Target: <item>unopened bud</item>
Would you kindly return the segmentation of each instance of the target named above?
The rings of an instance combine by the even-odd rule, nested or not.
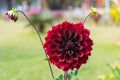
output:
[[[14,21],[15,22],[16,22],[18,18],[18,14],[17,10],[13,8],[12,10],[6,12],[6,15],[8,15],[8,18]]]
[[[97,14],[97,9],[95,8],[91,8],[90,11],[90,13],[95,14]]]

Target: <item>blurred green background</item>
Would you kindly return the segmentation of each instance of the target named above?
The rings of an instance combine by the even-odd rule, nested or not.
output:
[[[94,43],[92,54],[89,59],[88,62],[79,69],[79,80],[96,80],[99,74],[107,74],[111,72],[111,71],[107,66],[107,64],[110,64],[115,65],[113,64],[120,61],[120,12],[119,8],[118,8],[120,4],[120,0],[0,0],[0,80],[49,80],[47,79],[52,80],[47,62],[46,60],[45,62],[45,56],[43,51],[42,46],[39,41],[38,37],[35,32],[24,17],[23,17],[20,13],[18,21],[15,23],[9,20],[7,16],[3,14],[8,10],[14,7],[25,12],[29,16],[32,21],[38,28],[41,33],[41,35],[44,42],[44,36],[45,38],[47,32],[51,27],[51,26],[66,20],[72,22],[78,22],[83,21],[84,17],[88,14],[90,7],[92,6],[96,7],[98,11],[98,15],[96,16],[91,16],[87,21],[85,25],[85,27],[91,30],[91,38],[93,39]],[[58,69],[54,66],[52,65],[55,76],[56,76],[60,73],[63,73],[63,71]]]

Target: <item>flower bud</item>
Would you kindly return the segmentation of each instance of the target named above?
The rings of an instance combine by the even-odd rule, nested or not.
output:
[[[6,12],[6,15],[8,15],[8,18],[14,21],[15,22],[16,22],[18,18],[18,14],[17,10],[13,8],[12,10]]]
[[[95,14],[97,14],[97,9],[95,8],[91,8],[90,11],[90,13]]]

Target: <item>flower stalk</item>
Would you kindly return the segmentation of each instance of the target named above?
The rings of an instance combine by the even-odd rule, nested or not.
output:
[[[40,34],[37,28],[36,27],[28,17],[24,12],[19,10],[13,9],[9,11],[5,14],[8,15],[9,18],[15,22],[16,22],[16,21],[18,18],[18,12],[22,13],[24,16],[32,26],[36,32],[39,38],[40,42],[42,45],[42,47],[44,50],[46,58],[48,59],[48,56],[47,55],[47,54],[44,48],[43,47],[43,42]],[[52,78],[54,79],[54,76],[52,68],[50,63],[49,60],[48,61],[48,63],[50,70]]]
[[[85,18],[83,21],[83,23],[84,25],[88,17],[92,15],[92,13],[89,13]]]
[[[96,8],[91,8],[90,11],[90,13],[84,18],[83,23],[84,25],[88,17],[92,15],[92,14],[96,15],[97,13],[97,12]]]
[[[67,74],[69,73],[65,72],[64,75],[64,80],[67,80]]]
[[[43,42],[40,34],[38,30],[32,22],[23,11],[18,10],[17,12],[18,12],[22,13],[32,26],[36,32],[42,45],[42,47],[44,50],[46,58],[48,59],[48,58],[48,57],[44,48],[43,47]],[[54,80],[54,76],[52,68],[50,63],[49,60],[48,60],[48,64],[51,72],[52,77]]]

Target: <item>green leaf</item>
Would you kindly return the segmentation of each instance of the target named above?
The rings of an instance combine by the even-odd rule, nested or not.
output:
[[[72,76],[73,75],[67,74],[67,76],[68,80],[70,80]]]
[[[72,75],[73,73],[72,69],[71,71],[70,69],[68,72],[69,75]]]
[[[49,61],[49,58],[47,58],[43,60]]]
[[[79,69],[75,68],[73,70],[73,75],[77,76],[76,75],[78,74],[78,70]]]
[[[58,78],[61,80],[63,79],[63,75],[61,74],[60,75],[59,73]]]
[[[77,80],[79,79],[75,77],[70,80]]]
[[[59,78],[55,78],[54,80],[59,80]]]

